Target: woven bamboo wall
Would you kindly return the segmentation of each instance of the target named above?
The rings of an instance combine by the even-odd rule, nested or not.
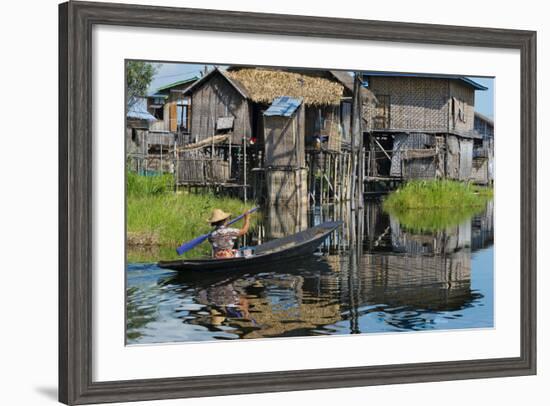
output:
[[[377,117],[381,114],[381,108],[373,103],[368,103],[366,113],[369,130],[376,129],[410,129],[408,130],[447,132],[448,128],[448,119],[449,81],[445,79],[406,77],[369,77],[369,88],[376,96],[389,96],[390,107],[389,112],[390,117],[389,126],[377,124],[385,121]]]
[[[212,136],[216,134],[216,124],[218,117],[234,116],[234,123],[232,141],[234,143],[242,143],[243,136],[249,137],[251,134],[251,119],[248,102],[233,88],[221,74],[214,75],[198,88],[194,90],[192,95],[191,124],[191,135],[195,142]]]

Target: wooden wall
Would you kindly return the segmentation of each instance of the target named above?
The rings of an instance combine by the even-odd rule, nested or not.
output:
[[[199,150],[182,153],[175,164],[177,168],[178,174],[177,181],[181,184],[223,184],[227,182],[229,178],[229,162],[223,156],[217,155],[212,156]]]
[[[242,97],[228,81],[220,74],[216,74],[193,91],[192,98],[191,138],[196,142],[212,136],[216,135],[216,122],[219,117],[223,117],[234,116],[234,121],[233,134],[231,139],[232,143],[242,143],[243,137],[250,137],[251,133],[251,116],[248,101]]]
[[[445,176],[450,179],[461,180],[465,181],[470,179],[472,169],[473,147],[473,140],[464,138],[453,135],[448,135],[446,138],[445,174]]]
[[[352,103],[347,101],[341,103],[341,115],[342,137],[342,142],[347,143],[351,143],[351,117]]]
[[[460,157],[459,176],[459,180],[466,181],[470,179],[472,169],[473,147],[473,142],[471,139],[459,138],[460,146]]]
[[[404,134],[395,134],[390,174],[392,176],[402,176],[407,179],[430,179],[436,177],[435,136],[431,134],[420,133]]]
[[[302,104],[292,117],[271,116],[264,116],[264,140],[265,150],[264,167],[277,167],[300,168],[305,167],[305,120],[304,107]]]
[[[474,89],[456,80],[450,80],[449,83],[450,94],[449,107],[449,129],[463,135],[471,135],[474,128],[474,103],[475,93]],[[458,111],[462,111],[461,115]]]
[[[471,175],[470,179],[475,183],[484,185],[488,184],[489,180],[489,170],[488,165],[489,163],[488,158],[482,157],[473,158],[472,165]]]
[[[483,137],[483,139],[492,138],[494,137],[494,125],[481,118],[477,116],[474,116],[474,128],[477,133]]]

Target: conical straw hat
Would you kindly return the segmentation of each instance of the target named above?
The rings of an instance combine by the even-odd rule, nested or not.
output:
[[[210,223],[215,223],[226,219],[230,217],[231,215],[232,214],[228,213],[225,212],[220,209],[214,209],[212,212],[211,217],[206,221]]]

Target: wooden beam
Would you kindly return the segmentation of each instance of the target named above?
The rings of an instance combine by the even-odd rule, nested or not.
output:
[[[372,138],[378,146],[390,161],[390,163],[392,159],[389,155],[384,149],[379,142],[375,137],[372,137]]]

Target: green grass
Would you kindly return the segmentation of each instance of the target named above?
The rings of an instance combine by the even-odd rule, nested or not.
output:
[[[208,193],[200,194],[182,193],[176,194],[171,192],[173,184],[170,175],[144,177],[130,173],[127,179],[127,231],[128,249],[127,253],[129,262],[142,262],[157,261],[161,259],[191,258],[210,254],[210,247],[208,243],[204,243],[180,257],[175,253],[175,248],[183,242],[210,231],[211,227],[206,220],[210,215],[213,208],[219,208],[236,216],[253,207],[250,203],[245,205],[241,200],[232,198],[220,197]],[[237,222],[237,227],[242,223]]]
[[[445,180],[432,181],[413,181],[409,182],[388,196],[383,203],[384,210],[397,218],[404,227],[416,231],[430,231],[439,230],[459,224],[472,216],[484,210],[486,203],[494,196],[491,188],[482,187],[467,183]]]
[[[174,176],[171,174],[154,175],[144,176],[136,174],[135,172],[127,171],[127,175],[126,184],[127,182],[126,190],[127,196],[161,195],[174,190]]]
[[[444,208],[453,209],[484,206],[487,201],[492,198],[492,189],[475,185],[468,183],[446,180],[435,180],[423,181],[410,181],[389,195],[384,202],[385,207],[393,209],[439,209]]]

